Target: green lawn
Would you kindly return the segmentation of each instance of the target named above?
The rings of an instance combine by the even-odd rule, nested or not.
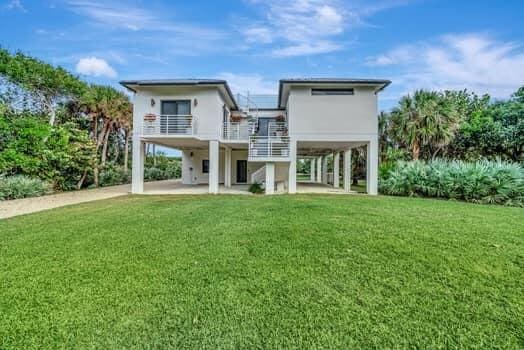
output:
[[[524,209],[422,199],[332,195],[265,196],[131,196],[84,204],[0,221],[0,348],[209,348],[339,348],[524,348]]]

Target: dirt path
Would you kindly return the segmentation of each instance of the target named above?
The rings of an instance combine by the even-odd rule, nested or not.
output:
[[[131,187],[129,184],[95,189],[67,192],[39,197],[5,201],[0,201],[0,219],[26,214],[59,207],[69,205],[103,199],[111,198],[128,194]]]

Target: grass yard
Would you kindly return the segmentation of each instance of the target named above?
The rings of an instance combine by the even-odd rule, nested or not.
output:
[[[15,349],[43,348],[298,348],[524,348],[524,209],[423,199],[332,195],[285,195],[269,197],[241,196],[130,196],[73,206],[0,221],[0,348]]]

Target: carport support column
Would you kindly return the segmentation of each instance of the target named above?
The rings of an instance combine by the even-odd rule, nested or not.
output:
[[[290,161],[289,165],[288,182],[288,193],[293,194],[295,194],[297,190],[296,179],[297,178],[296,174],[297,152],[297,144],[296,140],[291,139],[290,142],[289,149]]]
[[[139,135],[135,135],[137,136],[133,136],[133,143],[132,166],[132,193],[137,194],[143,193],[144,185],[144,171],[145,149],[145,143],[141,141]]]
[[[322,178],[321,180],[323,184],[328,184],[328,156],[326,155],[322,157]]]
[[[265,185],[265,194],[270,195],[274,194],[275,184],[275,163],[269,162],[267,163],[266,164]]]
[[[322,157],[318,157],[320,158],[317,158],[317,169],[316,181],[314,182],[321,182],[322,180]]]
[[[316,161],[314,158],[310,160],[310,181],[313,182],[315,181],[316,173],[315,175],[316,167]]]
[[[231,174],[232,154],[232,150],[230,147],[226,147],[225,150],[225,164],[224,179],[224,183],[225,187],[230,188],[231,186]]]
[[[209,193],[214,194],[218,194],[219,190],[219,142],[215,140],[211,140],[209,143]]]
[[[378,137],[374,136],[369,142],[367,146],[367,158],[366,181],[367,193],[371,195],[378,195]]]
[[[340,152],[335,152],[333,158],[333,184],[334,188],[339,188],[340,185],[339,182],[340,168],[339,170],[340,158]]]
[[[346,192],[350,192],[351,188],[352,177],[351,174],[351,149],[349,149],[344,152],[344,189]]]

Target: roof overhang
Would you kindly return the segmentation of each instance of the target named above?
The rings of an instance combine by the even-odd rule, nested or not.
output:
[[[390,80],[376,79],[355,79],[333,78],[322,78],[318,79],[283,79],[279,81],[278,108],[285,108],[289,95],[290,90],[292,86],[303,87],[315,87],[330,86],[343,87],[366,86],[375,88],[375,93],[379,92],[388,86],[391,82]]]
[[[225,80],[205,79],[179,79],[169,80],[128,80],[120,81],[121,85],[134,92],[138,90],[142,87],[165,87],[172,86],[195,87],[208,87],[217,88],[227,103],[233,110],[237,110],[238,107],[233,94],[229,86]]]

